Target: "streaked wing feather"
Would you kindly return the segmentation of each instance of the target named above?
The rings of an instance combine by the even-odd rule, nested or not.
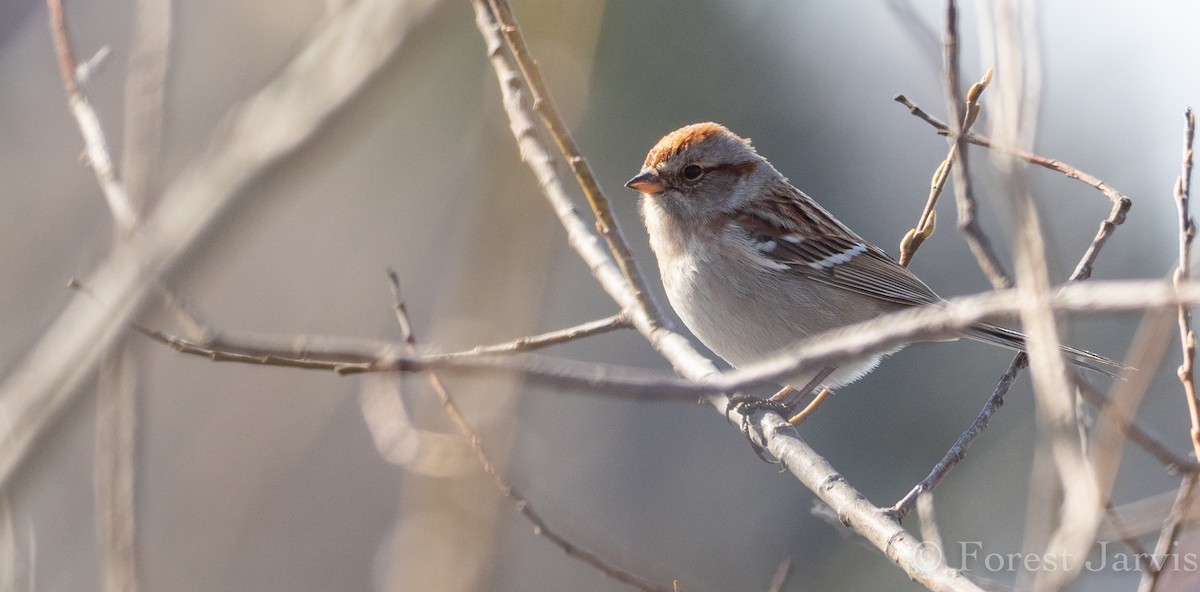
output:
[[[810,198],[785,182],[778,192],[782,199],[770,201],[767,206],[738,212],[733,219],[749,234],[753,244],[770,246],[759,251],[762,256],[779,265],[778,273],[795,273],[837,288],[900,304],[914,306],[933,304],[942,301],[935,293],[911,272],[897,263],[881,250],[868,243],[839,222]]]

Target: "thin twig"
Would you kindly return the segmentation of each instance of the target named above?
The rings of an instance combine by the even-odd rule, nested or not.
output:
[[[967,145],[965,125],[968,121],[968,115],[959,94],[960,77],[957,26],[957,9],[954,0],[946,0],[946,27],[943,38],[943,54],[945,69],[944,82],[947,105],[952,115],[951,120],[957,122],[959,126],[950,137],[950,143],[957,149],[958,166],[952,169],[958,208],[958,227],[965,235],[969,247],[985,274],[996,289],[1005,289],[1012,286],[1012,280],[1004,269],[989,240],[979,224],[976,215],[976,203],[969,174]]]
[[[702,380],[682,379],[651,375],[640,369],[545,358],[530,354],[464,357],[454,354],[399,355],[389,359],[373,352],[336,351],[328,360],[313,348],[301,358],[287,342],[244,344],[223,342],[220,349],[156,330],[136,328],[149,337],[185,353],[221,361],[333,371],[344,375],[368,372],[421,371],[431,368],[461,374],[516,374],[534,382],[568,390],[592,392],[612,397],[657,400],[688,400],[774,384],[799,373],[894,349],[897,345],[955,335],[980,322],[1017,314],[1018,305],[1012,291],[996,291],[950,299],[940,308],[920,308],[893,313],[842,329],[817,335],[797,347],[771,358],[733,370],[704,375]],[[1161,281],[1107,281],[1067,285],[1048,297],[1048,305],[1056,312],[1121,312],[1175,308],[1181,303],[1200,306],[1200,282],[1190,281],[1178,288]]]
[[[290,63],[257,94],[231,109],[204,150],[166,188],[136,235],[112,251],[89,277],[92,298],[75,297],[59,314],[0,384],[0,414],[9,419],[0,431],[0,485],[4,485],[68,402],[79,396],[79,386],[92,374],[103,354],[115,342],[163,273],[172,268],[240,195],[246,184],[306,142],[366,81],[434,7],[438,0],[359,0],[325,23]],[[51,5],[61,23],[61,3],[51,1]]]
[[[489,355],[502,355],[529,352],[612,331],[632,327],[627,317],[623,312],[614,315],[567,328],[532,336],[518,338],[507,343],[485,346],[477,346],[467,351],[445,354],[449,357],[467,357]]]
[[[1162,463],[1169,473],[1196,472],[1200,466],[1193,460],[1172,452],[1161,440],[1136,422],[1137,410],[1165,356],[1169,342],[1168,338],[1174,319],[1174,311],[1152,311],[1145,314],[1136,331],[1125,357],[1138,371],[1125,373],[1120,380],[1114,382],[1107,396],[1098,389],[1081,373],[1075,373],[1073,380],[1082,398],[1099,411],[1089,454],[1093,461],[1095,478],[1104,490],[1110,490],[1120,467],[1126,440],[1131,441],[1148,452]]]
[[[555,105],[536,61],[529,52],[519,26],[507,0],[487,0],[493,16],[530,93],[534,111],[538,114],[576,178],[596,218],[596,227],[604,238],[620,269],[654,324],[662,324],[664,317],[652,294],[647,288],[643,275],[613,214],[609,203]]]
[[[1018,354],[1000,379],[975,420],[959,437],[926,478],[919,483],[891,508],[901,521],[911,510],[918,496],[923,492],[932,491],[957,463],[963,459],[972,443],[988,426],[990,418],[1003,403],[1003,399],[1016,377],[1028,363],[1025,354]],[[1116,409],[1108,398],[1076,373],[1076,383],[1084,399],[1100,412],[1101,417],[1112,424],[1116,430],[1152,455],[1171,472],[1191,473],[1200,472],[1200,463],[1174,453],[1157,437],[1137,423],[1126,405]],[[1153,360],[1161,357],[1154,354],[1161,351],[1145,345],[1157,332],[1152,324],[1140,329],[1130,349],[1132,353],[1128,360],[1140,371],[1118,384],[1132,391],[1144,390],[1141,383],[1147,381],[1152,374]],[[1102,423],[1097,437],[1098,443],[1107,440],[1106,423]],[[1111,447],[1098,444],[1097,449]]]
[[[1170,512],[1161,531],[1151,558],[1159,557],[1164,558],[1169,557],[1172,549],[1178,541],[1178,537],[1189,513],[1200,476],[1192,475],[1182,480]],[[1165,560],[1163,564],[1155,565],[1154,569],[1146,570],[1139,584],[1138,592],[1155,592],[1158,588],[1164,570]]]
[[[84,138],[87,158],[104,194],[117,226],[123,232],[130,232],[136,227],[138,219],[137,212],[124,186],[117,178],[107,141],[97,115],[82,92],[76,78],[77,68],[66,24],[66,17],[62,0],[47,0],[51,35],[59,68],[70,109]]]
[[[645,337],[651,346],[668,360],[679,375],[695,379],[718,372],[711,360],[699,354],[686,338],[663,324],[619,267],[602,247],[586,222],[580,217],[559,176],[550,152],[536,136],[534,118],[524,98],[524,87],[519,69],[504,50],[504,36],[487,0],[473,0],[477,27],[485,41],[488,56],[499,83],[505,111],[522,158],[534,174],[543,193],[567,234],[569,245],[585,263],[598,283],[628,317],[634,328]]]
[[[954,143],[950,147],[946,157],[940,164],[933,175],[930,191],[920,217],[916,226],[909,230],[900,243],[898,263],[906,268],[923,242],[933,234],[936,220],[935,207],[948,179],[958,154],[958,144]],[[967,95],[967,102],[965,113],[966,120],[963,125],[963,129],[968,130],[973,126],[980,110],[978,100],[991,80],[993,72],[989,69],[978,83],[972,86]]]
[[[1088,280],[1092,274],[1094,262],[1118,225],[1123,222],[1131,204],[1130,200],[1103,181],[1070,165],[1026,151],[997,145],[985,136],[970,131],[968,138],[972,143],[1061,173],[1072,179],[1080,180],[1095,188],[1111,200],[1113,206],[1109,214],[1100,224],[1098,230],[1068,279],[1070,283]],[[921,492],[932,490],[965,455],[971,443],[986,428],[991,416],[1003,403],[1003,398],[1015,376],[1014,369],[1018,372],[1028,364],[1019,353],[1011,363],[1008,371],[1002,376],[974,422],[955,442],[927,477],[891,508],[901,520],[909,512]],[[1130,438],[1164,462],[1169,468],[1176,467],[1191,471],[1200,466],[1191,461],[1183,461],[1140,427],[1131,421],[1121,422],[1121,429],[1127,432]],[[947,135],[951,132],[946,124],[933,117],[902,95],[897,95],[894,99],[908,108],[913,115],[933,126],[940,134]],[[1085,395],[1099,394],[1093,390],[1085,391]]]
[[[185,337],[135,324],[132,328],[154,340],[185,353],[207,357],[215,361],[234,361],[256,364],[332,371],[341,374],[369,372],[384,361],[393,344],[387,341],[325,337],[248,334],[226,335],[195,317],[195,311],[181,309],[178,299],[170,299],[169,303],[186,322],[190,333],[198,337]],[[554,331],[520,338],[499,344],[478,346],[470,350],[429,355],[438,360],[448,360],[493,357],[526,353],[627,327],[628,323],[621,314]]]
[[[528,500],[515,489],[496,469],[479,436],[471,426],[437,372],[433,370],[426,370],[426,376],[447,414],[470,446],[483,471],[491,480],[498,490],[513,506],[517,511],[533,525],[534,533],[546,539],[567,555],[583,562],[605,575],[643,591],[658,592],[667,592],[668,588],[654,585],[647,580],[618,567],[594,553],[578,547],[549,526]],[[405,347],[410,355],[417,354],[417,345],[413,328],[400,292],[399,280],[396,273],[389,269],[388,273],[392,288],[394,309]]]
[[[1131,205],[1131,200],[1104,181],[1088,173],[1061,161],[1049,158],[1025,150],[998,144],[986,136],[970,131],[966,137],[970,143],[988,148],[998,153],[1015,157],[1040,167],[1060,173],[1071,179],[1080,181],[1102,193],[1113,205],[1108,217],[1101,222],[1096,235],[1093,239],[1084,255],[1078,263],[1071,276],[1073,281],[1080,281],[1089,278],[1092,272],[1092,267],[1101,250],[1118,225],[1123,223]],[[947,124],[931,116],[903,95],[896,95],[895,100],[909,109],[910,113],[932,126],[941,135],[948,135],[952,132]]]
[[[1113,512],[1119,516],[1125,530],[1132,537],[1142,537],[1151,533],[1160,533],[1178,495],[1178,486],[1172,490],[1142,498],[1114,507]],[[1200,505],[1193,504],[1184,515],[1185,527],[1193,528],[1200,519]],[[1098,540],[1122,536],[1114,526],[1098,533]]]
[[[1105,514],[1117,536],[1136,556],[1140,566],[1144,569],[1156,569],[1158,568],[1153,561],[1146,561],[1150,556],[1148,551],[1135,534],[1131,532],[1126,524],[1113,505],[1110,500],[1105,506]]]
[[[1012,156],[1046,169],[1058,172],[1070,178],[1084,183],[1098,190],[1112,202],[1128,201],[1127,197],[1117,191],[1106,182],[1075,167],[1058,160],[1045,157],[1022,149],[995,143],[991,138],[977,132],[972,131],[967,134],[968,142],[991,150],[1001,154]],[[907,108],[910,113],[935,128],[939,135],[947,136],[953,133],[947,124],[930,115],[913,102],[903,95],[895,95],[894,100]]]
[[[1002,375],[993,391],[974,421],[959,437],[926,477],[890,509],[901,521],[914,506],[922,494],[930,493],[964,456],[976,437],[986,429],[994,412],[1003,404],[1003,398],[1007,393],[1015,379],[1028,364],[1028,358],[1023,352],[1014,357],[1007,371]]]
[[[1193,142],[1195,130],[1195,117],[1190,108],[1185,111],[1185,138],[1182,162],[1182,171],[1175,184],[1174,194],[1179,216],[1179,261],[1173,280],[1177,286],[1190,279],[1191,249],[1196,232],[1194,220],[1190,213],[1190,185],[1193,156]],[[1178,310],[1178,321],[1183,358],[1177,374],[1183,387],[1191,423],[1190,435],[1196,457],[1200,460],[1200,403],[1197,399],[1193,366],[1196,350],[1196,335],[1191,326],[1191,308],[1182,304]]]
[[[105,590],[131,592],[138,589],[134,517],[135,465],[134,454],[137,418],[136,380],[131,356],[135,355],[126,343],[107,354],[98,380],[94,461],[94,501],[96,508],[96,524]],[[113,216],[115,244],[119,244],[137,230],[139,222],[139,208],[117,175],[103,129],[84,92],[85,84],[76,77],[90,78],[108,53],[106,47],[82,68],[75,64],[62,0],[48,0],[51,34],[68,104],[84,139],[87,158]],[[127,162],[138,158],[127,154]],[[138,68],[131,68],[131,76],[138,72]]]

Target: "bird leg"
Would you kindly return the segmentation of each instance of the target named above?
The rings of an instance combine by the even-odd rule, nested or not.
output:
[[[794,426],[798,425],[808,419],[833,391],[827,388],[823,388],[816,396],[805,408],[795,415],[788,419],[788,423]]]

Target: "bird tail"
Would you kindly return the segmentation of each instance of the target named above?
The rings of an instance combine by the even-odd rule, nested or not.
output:
[[[993,344],[1012,350],[1026,352],[1026,336],[1021,332],[990,324],[981,324],[972,328],[967,336],[978,341]],[[1080,367],[1097,372],[1109,377],[1116,377],[1117,373],[1108,368],[1120,371],[1133,368],[1119,361],[1108,358],[1092,352],[1062,345],[1061,349],[1070,362]]]

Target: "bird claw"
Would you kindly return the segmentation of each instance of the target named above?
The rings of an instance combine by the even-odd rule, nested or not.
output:
[[[753,440],[749,427],[749,418],[758,411],[773,411],[783,417],[787,418],[791,411],[787,405],[780,401],[765,399],[749,395],[737,394],[730,398],[727,407],[727,415],[732,412],[738,413],[741,417],[740,427],[756,455],[763,461],[769,464],[778,464],[778,460],[772,457],[763,446]]]

